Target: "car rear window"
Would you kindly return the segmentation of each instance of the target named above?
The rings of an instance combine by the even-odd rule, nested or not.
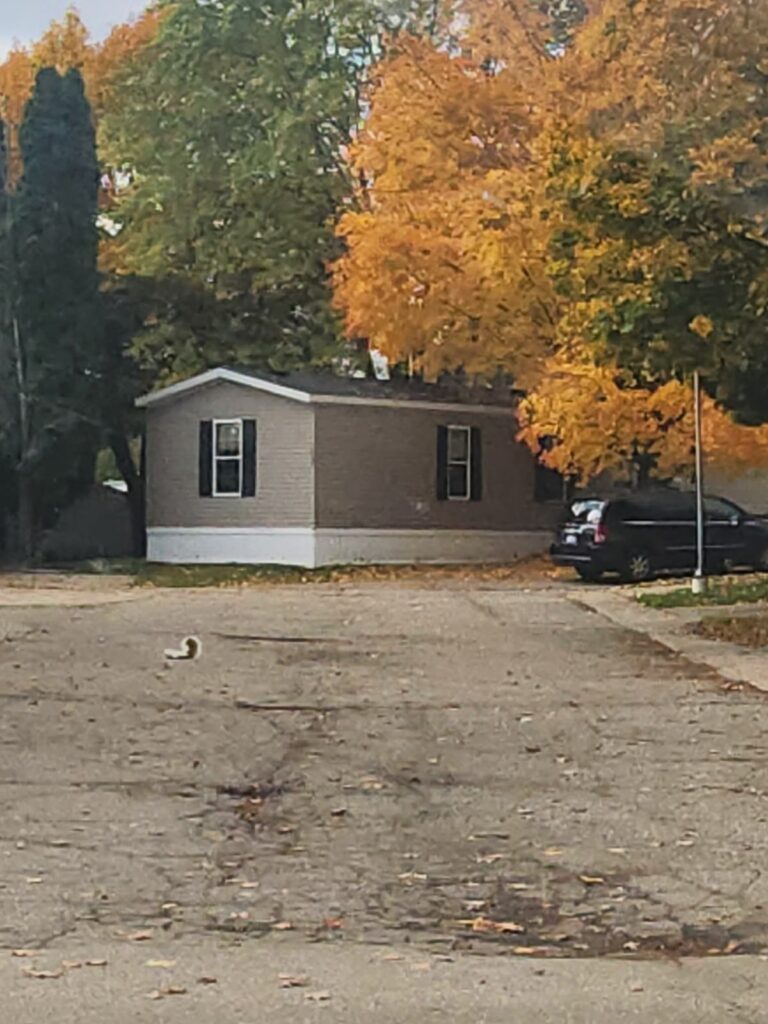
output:
[[[573,503],[570,510],[572,522],[581,523],[595,523],[599,522],[606,504],[605,501],[594,499],[583,499]]]

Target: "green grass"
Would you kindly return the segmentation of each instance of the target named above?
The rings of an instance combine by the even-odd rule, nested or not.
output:
[[[768,601],[768,578],[741,582],[725,581],[716,583],[710,580],[709,587],[704,595],[696,595],[688,588],[671,590],[663,593],[651,593],[638,595],[639,602],[647,607],[663,609],[708,606],[721,606]]]

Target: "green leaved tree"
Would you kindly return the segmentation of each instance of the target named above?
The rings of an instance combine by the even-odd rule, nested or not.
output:
[[[109,249],[110,266],[119,272],[153,278],[160,301],[152,325],[138,337],[136,353],[157,379],[172,378],[221,362],[259,364],[280,368],[328,362],[339,352],[339,330],[330,305],[327,265],[339,254],[332,221],[351,188],[343,151],[360,118],[365,69],[383,48],[385,32],[402,24],[428,22],[430,5],[389,3],[384,9],[364,0],[220,0],[216,4],[179,0],[169,5],[155,43],[127,69],[120,86],[121,104],[103,123],[103,149],[111,165],[125,172],[113,217],[121,229]]]

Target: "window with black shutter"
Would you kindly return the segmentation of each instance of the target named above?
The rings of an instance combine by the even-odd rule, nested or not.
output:
[[[256,421],[238,418],[204,421],[200,422],[199,447],[199,492],[201,496],[228,497],[250,497],[256,494]]]

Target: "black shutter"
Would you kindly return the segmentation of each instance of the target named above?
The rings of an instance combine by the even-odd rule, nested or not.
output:
[[[471,474],[470,487],[470,500],[475,501],[482,501],[483,483],[482,450],[482,436],[480,428],[471,427],[470,470]]]
[[[212,478],[213,468],[213,425],[211,420],[200,421],[199,428],[199,496],[211,496],[213,492],[213,482]]]
[[[253,497],[256,493],[256,420],[246,418],[243,422],[243,439],[242,497]]]
[[[448,429],[444,426],[438,426],[437,431],[436,478],[436,491],[438,500],[447,500],[448,494],[448,469],[447,465],[448,447]]]

